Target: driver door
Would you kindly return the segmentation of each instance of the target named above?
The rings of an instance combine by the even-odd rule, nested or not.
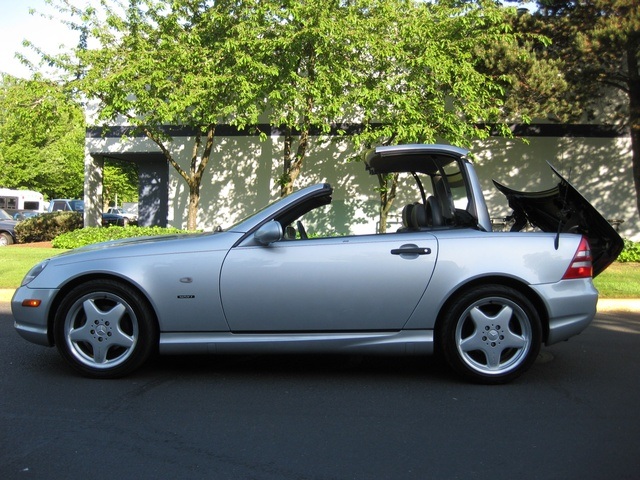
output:
[[[223,309],[232,332],[315,332],[401,330],[422,296],[431,278],[437,256],[437,242],[434,236],[425,232],[416,232],[282,241],[266,246],[249,245],[250,240],[230,250],[221,269],[220,287]]]

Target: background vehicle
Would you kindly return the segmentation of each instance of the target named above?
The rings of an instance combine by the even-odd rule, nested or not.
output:
[[[71,211],[84,212],[84,201],[77,199],[54,199],[51,200],[48,208],[48,212],[61,211]]]
[[[21,211],[23,212],[18,212],[13,215],[13,219],[17,221],[21,221],[30,218],[38,216],[40,214],[39,212],[27,211]]]
[[[84,201],[77,199],[55,199],[50,202],[49,208],[49,212],[60,211],[73,211],[83,213],[84,211]],[[114,213],[102,213],[102,225],[105,226],[112,225],[125,226],[132,223],[128,217]]]
[[[11,217],[17,213],[26,212],[34,212],[41,213],[45,211],[45,207],[44,198],[42,194],[38,192],[29,190],[19,190],[3,188],[0,188],[0,209],[4,209]]]
[[[106,213],[117,215],[127,218],[130,222],[136,222],[137,220],[137,214],[131,212],[127,212],[124,208],[112,207],[110,207],[107,211]]]
[[[17,223],[7,212],[0,208],[0,247],[10,245],[16,242],[14,228]]]
[[[110,207],[103,215],[103,226],[107,219],[109,224],[125,226],[131,224],[137,224],[137,215],[123,211],[125,210],[121,208]]]
[[[368,153],[364,163],[371,174],[403,173],[416,184],[408,189],[412,201],[402,208],[403,226],[391,234],[339,235],[323,230],[323,220],[332,215],[332,187],[326,183],[309,186],[275,202],[228,229],[210,233],[113,241],[86,247],[44,261],[30,270],[11,302],[17,330],[27,340],[44,345],[56,345],[63,358],[81,374],[101,378],[119,377],[136,369],[158,348],[161,353],[232,353],[313,352],[395,354],[442,354],[453,369],[472,381],[493,384],[511,381],[532,366],[543,343],[554,344],[578,334],[588,326],[596,313],[597,293],[591,277],[605,269],[622,250],[622,240],[611,226],[561,176],[558,186],[540,194],[521,194],[502,186],[517,214],[546,232],[491,232],[491,223],[478,178],[465,150],[447,145],[403,145],[377,148]]]

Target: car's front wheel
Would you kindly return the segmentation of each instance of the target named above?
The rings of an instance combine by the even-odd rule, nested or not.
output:
[[[489,384],[506,383],[516,378],[530,367],[536,359],[540,349],[542,332],[540,318],[534,306],[523,294],[512,288],[501,285],[486,285],[467,291],[454,300],[448,309],[437,333],[439,347],[449,365],[456,371],[472,381]]]
[[[10,245],[14,243],[12,238],[10,234],[4,232],[0,232],[0,247]]]
[[[145,299],[138,293],[128,288],[120,282],[111,280],[93,280],[76,287],[65,296],[58,309],[54,321],[54,334],[57,347],[63,358],[74,368],[84,375],[99,378],[114,378],[129,374],[147,360],[157,344],[158,330],[154,316]]]

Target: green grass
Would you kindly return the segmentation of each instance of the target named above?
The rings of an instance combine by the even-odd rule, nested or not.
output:
[[[599,291],[602,298],[640,298],[640,263],[636,262],[630,262],[622,263],[614,262],[610,267],[594,279],[594,284]]]
[[[59,249],[36,247],[5,247],[0,249],[0,289],[14,289],[18,287],[22,279],[29,269],[40,261],[63,252],[66,250]],[[640,263],[634,262],[627,263],[614,263],[604,272],[595,279],[594,283],[602,298],[640,298]]]
[[[14,289],[18,287],[24,276],[31,268],[42,260],[60,254],[66,250],[37,247],[22,247],[12,246],[0,248],[0,289]]]

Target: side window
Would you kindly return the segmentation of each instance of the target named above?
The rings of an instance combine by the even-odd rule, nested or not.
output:
[[[284,235],[284,240],[294,240],[320,238],[332,237],[340,235],[333,226],[331,221],[332,217],[332,205],[328,204],[313,209],[301,215],[286,225],[283,225]]]
[[[353,235],[360,235],[364,233],[360,227],[367,227],[369,221],[362,218],[358,207],[342,200],[332,201],[330,194],[322,197],[316,197],[285,212],[276,219],[282,226],[283,232],[283,241],[301,240],[339,237]]]

